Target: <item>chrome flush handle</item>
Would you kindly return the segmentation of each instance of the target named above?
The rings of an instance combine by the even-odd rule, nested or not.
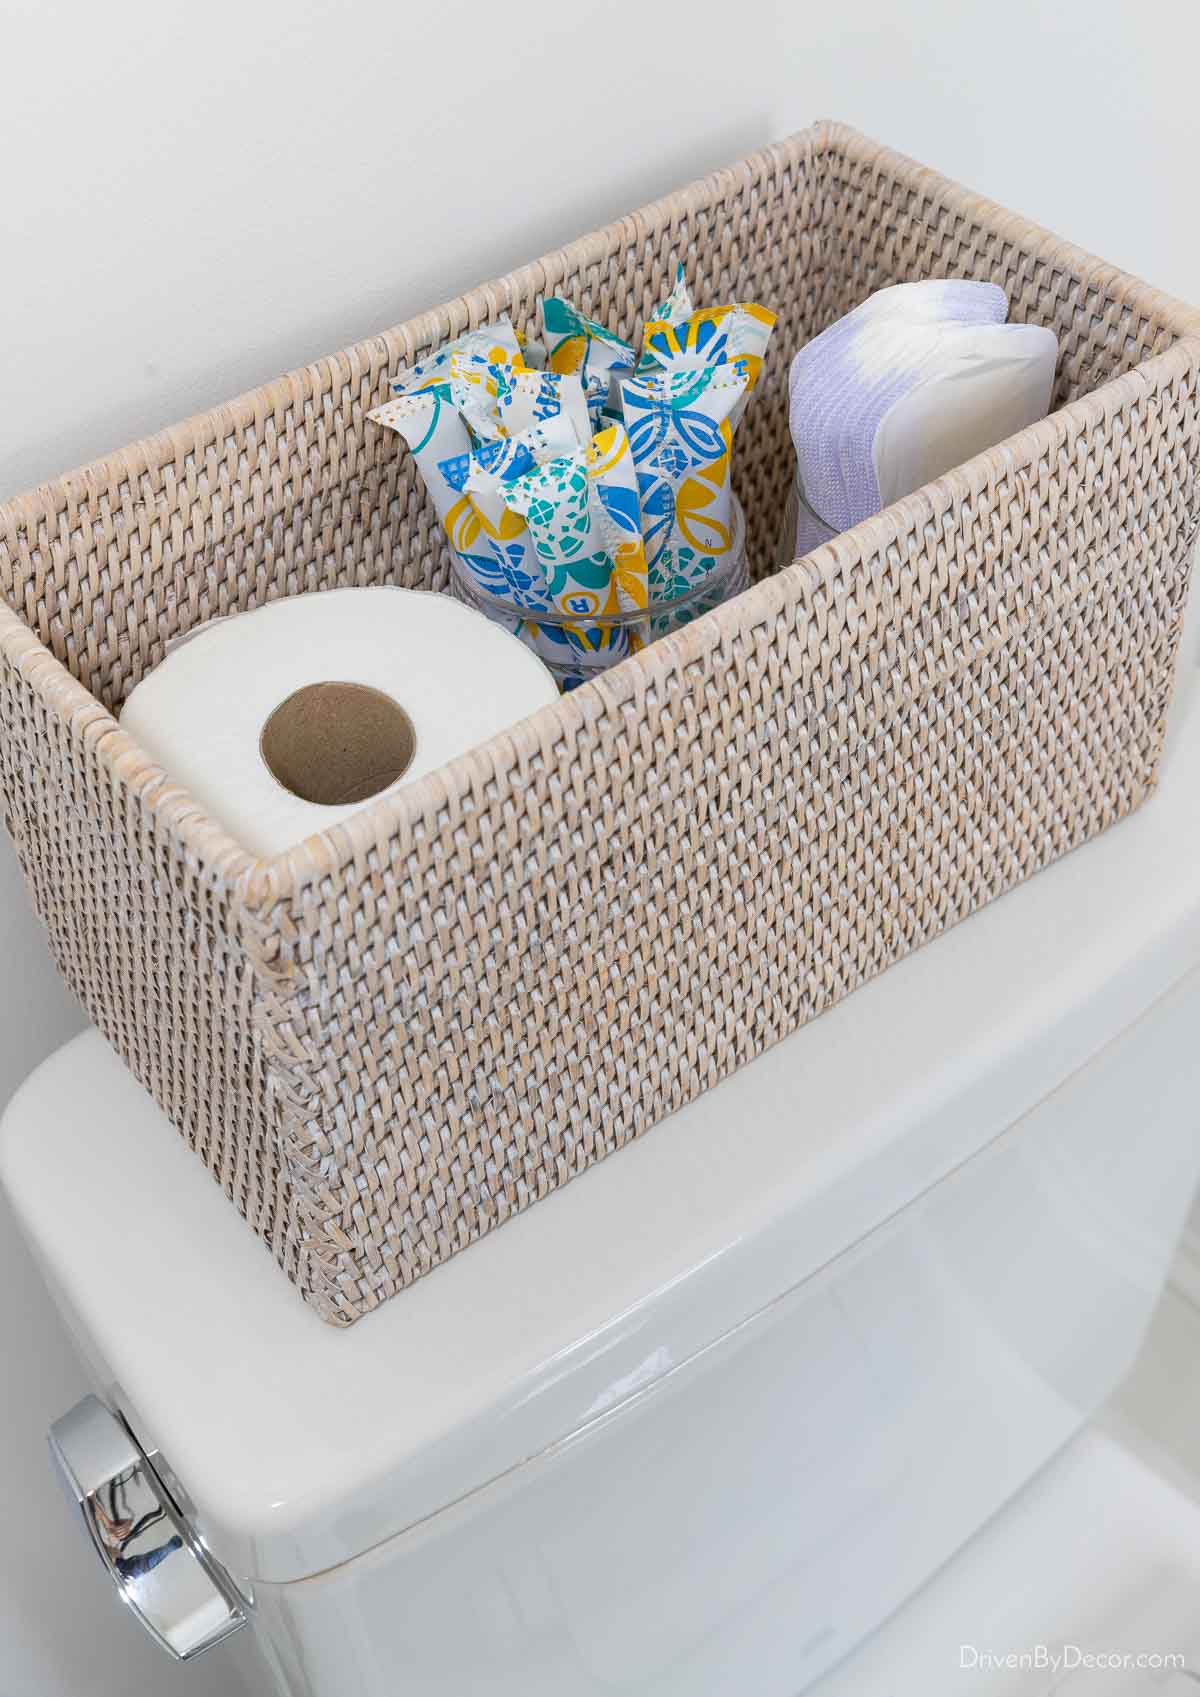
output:
[[[49,1443],[52,1455],[80,1512],[93,1544],[122,1597],[154,1640],[175,1659],[186,1660],[214,1646],[247,1622],[248,1604],[225,1569],[207,1552],[126,1424],[95,1397],[88,1395],[50,1428]]]

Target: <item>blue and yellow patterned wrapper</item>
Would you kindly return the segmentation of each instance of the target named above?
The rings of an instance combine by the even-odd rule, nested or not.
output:
[[[513,515],[519,515],[527,525],[546,580],[550,607],[571,622],[560,627],[566,643],[584,658],[600,654],[617,656],[628,652],[628,634],[621,628],[594,623],[596,615],[620,611],[613,579],[614,562],[599,528],[589,481],[587,451],[577,448],[500,487],[502,497]]]
[[[561,414],[571,422],[575,444],[582,447],[590,438],[592,430],[583,381],[580,375],[526,370],[511,373],[506,391],[498,406],[497,415],[501,433],[508,436],[516,435]]]
[[[557,457],[504,485],[500,491],[506,504],[525,519],[545,575],[551,608],[571,622],[561,627],[567,641],[582,657],[617,657],[637,645],[629,626],[593,622],[645,610],[648,598],[648,578],[637,499],[636,472],[624,427],[616,424],[596,435],[587,448]]]
[[[559,412],[515,435],[483,442],[461,462],[447,462],[440,468],[449,482],[469,493],[483,516],[496,523],[507,509],[500,493],[500,486],[526,474],[547,461],[571,452],[578,445],[575,427],[566,413]]]
[[[371,421],[396,431],[408,443],[451,543],[474,574],[480,564],[479,527],[468,498],[448,482],[440,470],[441,464],[470,453],[475,441],[468,420],[486,418],[496,399],[478,394],[476,384],[486,379],[494,392],[504,384],[506,371],[523,364],[516,332],[506,317],[496,323],[471,330],[391,381],[394,398],[368,414]]]
[[[739,362],[624,381],[622,395],[632,456],[637,471],[639,500],[651,600],[663,600],[686,594],[727,559],[733,545],[732,494],[730,479],[731,416],[749,388],[749,374]]]
[[[473,581],[487,594],[525,611],[544,611],[549,604],[545,576],[525,523],[506,507],[498,487],[574,446],[574,433],[568,420],[561,414],[519,436],[486,440],[475,450],[443,461],[438,469],[445,482],[469,500],[478,521],[480,536],[486,540],[487,556],[475,553]]]
[[[541,338],[523,335],[506,319],[468,332],[395,379],[396,399],[369,415],[408,440],[459,562],[455,583],[543,655],[566,687],[591,675],[701,608],[703,597],[720,599],[738,581],[730,469],[731,432],[758,377],[775,319],[765,308],[740,303],[696,311],[680,265],[670,292],[647,325],[640,360],[631,345],[560,298],[543,302]]]
[[[607,385],[601,377],[557,373],[492,361],[481,356],[456,351],[439,370],[425,380],[428,387],[445,388],[467,425],[472,437],[481,442],[509,438],[560,415],[571,421],[574,444],[585,447],[591,437],[599,405],[607,395]]]
[[[440,469],[441,463],[472,451],[472,439],[465,423],[453,400],[447,382],[431,382],[427,387],[410,393],[404,393],[376,408],[368,416],[371,421],[394,431],[407,442],[443,525],[452,539],[457,522],[456,509],[464,498],[446,479]]]
[[[472,581],[485,594],[503,596],[521,591],[535,593],[536,578],[530,577],[528,544],[523,523],[507,510],[496,525],[484,522],[473,499],[454,474],[454,468],[470,457],[474,444],[462,415],[452,399],[448,380],[427,380],[427,386],[384,403],[369,415],[372,421],[398,432],[407,442],[451,544]]]
[[[520,367],[525,363],[517,333],[505,315],[492,323],[469,331],[435,351],[415,366],[398,374],[391,382],[392,393],[399,395],[414,393],[448,377],[450,362],[457,356],[476,357],[491,365]]]
[[[694,312],[680,319],[659,317],[645,325],[642,357],[638,369],[638,377],[650,377],[657,371],[671,373],[702,370],[737,363],[748,373],[746,390],[729,424],[735,429],[744,407],[762,372],[767,347],[776,322],[776,315],[763,307],[738,303]]]
[[[690,317],[694,310],[692,297],[688,288],[683,263],[677,263],[675,280],[670,294],[648,322],[656,322],[674,325]],[[638,366],[638,374],[643,375],[644,355]]]
[[[594,530],[612,561],[612,590],[606,610],[632,612],[646,609],[649,597],[648,570],[641,527],[637,474],[627,432],[622,424],[614,424],[594,436],[587,450],[586,457]]]
[[[583,377],[599,377],[607,387],[606,405],[619,410],[619,383],[622,377],[633,373],[636,363],[636,353],[632,346],[603,326],[585,316],[569,303],[556,296],[542,302],[543,336],[549,370],[562,373],[576,373]]]

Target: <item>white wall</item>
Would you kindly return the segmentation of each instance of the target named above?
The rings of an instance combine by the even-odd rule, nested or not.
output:
[[[197,6],[7,0],[0,7],[2,212],[0,498],[436,302],[820,114],[848,119],[1177,293],[1200,299],[1200,233],[1191,173],[1200,145],[1194,88],[1200,18],[1173,0],[1013,0],[1003,9],[962,0],[861,0],[853,6],[695,0],[681,10],[633,5],[337,3],[320,0],[213,0]],[[211,1659],[184,1674],[155,1659],[95,1587],[45,1470],[40,1431],[82,1388],[82,1376],[18,1244],[0,1222],[0,1358],[5,1361],[0,1453],[8,1533],[0,1550],[0,1697],[127,1697],[132,1691],[234,1697],[231,1661]],[[38,1058],[75,1029],[80,1016],[57,987],[6,847],[0,854],[0,1101]]]

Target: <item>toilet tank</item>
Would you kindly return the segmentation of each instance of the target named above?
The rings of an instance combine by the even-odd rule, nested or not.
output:
[[[24,1085],[3,1122],[0,1175],[107,1407],[118,1412],[198,1539],[194,1546],[249,1621],[279,1692],[315,1697],[600,1697],[796,1697],[891,1614],[1053,1455],[1119,1383],[1137,1350],[1200,1176],[1200,724],[1194,713],[1168,754],[1160,797],[1134,817],[905,961],[641,1139],[342,1333],[311,1314],[113,1054],[91,1033],[59,1052]]]

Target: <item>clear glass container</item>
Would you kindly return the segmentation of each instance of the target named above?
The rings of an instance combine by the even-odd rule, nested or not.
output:
[[[788,564],[838,535],[840,530],[820,515],[807,498],[800,478],[797,474],[785,506],[778,547],[778,563],[780,567]]]
[[[650,602],[646,608],[582,619],[556,611],[528,612],[483,591],[470,578],[453,552],[450,592],[461,601],[481,611],[513,633],[541,658],[563,690],[574,688],[656,640],[673,632],[750,587],[745,554],[745,518],[740,504],[734,496],[732,504],[734,528],[733,544],[726,558],[681,597]]]

